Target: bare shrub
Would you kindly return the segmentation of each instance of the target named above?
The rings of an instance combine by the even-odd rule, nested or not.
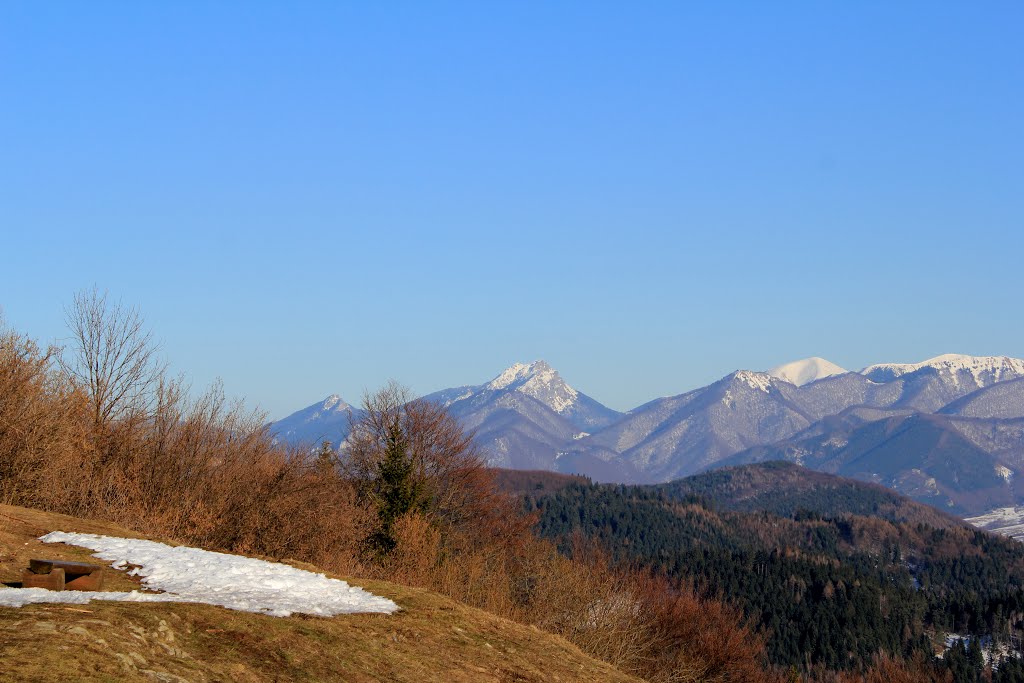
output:
[[[805,679],[811,683],[952,683],[953,679],[952,673],[947,669],[938,667],[924,659],[920,653],[909,659],[900,659],[883,652],[875,655],[870,665],[862,672],[813,672]]]
[[[55,348],[42,349],[34,342],[13,332],[0,329],[0,502],[24,505],[59,505],[70,496],[65,489],[87,449],[87,431],[82,424],[84,397],[54,369]]]
[[[410,514],[399,519],[395,525],[396,551],[389,559],[386,572],[390,580],[406,585],[422,587],[430,587],[433,583],[433,579],[439,559],[441,544],[440,531],[422,515]]]
[[[162,368],[156,361],[157,348],[138,311],[108,301],[108,294],[95,288],[75,294],[72,306],[66,310],[66,320],[72,334],[72,353],[61,361],[61,365],[70,378],[87,391],[94,425],[101,428],[116,420],[127,420],[144,412],[151,397],[150,390],[162,372]]]
[[[428,512],[437,522],[457,526],[472,518],[477,510],[481,487],[490,487],[491,483],[485,471],[485,463],[470,436],[464,433],[459,423],[438,404],[412,398],[406,388],[392,382],[378,392],[364,396],[362,417],[353,423],[351,434],[343,448],[343,469],[369,499],[379,496],[380,466],[386,452],[393,428],[398,427],[407,445],[412,477]]]

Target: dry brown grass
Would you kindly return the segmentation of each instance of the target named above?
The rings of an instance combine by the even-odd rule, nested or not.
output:
[[[702,598],[688,585],[675,584],[640,570],[627,570],[613,566],[606,553],[577,537],[572,558],[560,554],[552,543],[531,537],[525,542],[503,544],[491,542],[446,549],[434,529],[421,518],[409,518],[400,523],[399,543],[390,565],[382,568],[382,574],[406,584],[430,588],[459,600],[560,635],[587,652],[628,673],[659,683],[777,681],[777,674],[765,669],[763,640],[741,624],[741,614],[718,601]]]
[[[175,604],[92,603],[84,606],[36,605],[18,609],[0,608],[0,649],[3,653],[3,681],[107,681],[157,679],[156,674],[170,674],[189,681],[517,681],[637,681],[588,656],[562,638],[466,606],[438,594],[385,582],[365,580],[354,583],[396,601],[403,609],[394,615],[346,615],[327,619],[298,616],[283,619],[231,611],[214,606]],[[17,577],[28,556],[44,555],[78,560],[89,557],[85,550],[70,546],[43,544],[35,538],[54,529],[134,537],[138,534],[113,524],[84,520],[10,506],[0,506],[0,581]],[[133,579],[111,569],[108,573],[110,590],[126,589]]]

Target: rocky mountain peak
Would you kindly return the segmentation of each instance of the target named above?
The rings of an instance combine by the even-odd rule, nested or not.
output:
[[[578,392],[566,383],[555,369],[543,360],[538,360],[530,363],[515,363],[485,385],[486,389],[495,391],[508,390],[521,392],[540,401],[559,413],[564,413],[576,403]]]

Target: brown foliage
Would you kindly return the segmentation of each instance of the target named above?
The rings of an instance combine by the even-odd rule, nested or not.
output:
[[[809,683],[952,683],[952,673],[947,669],[935,666],[927,661],[919,654],[908,660],[900,659],[883,652],[876,655],[864,672],[841,672],[815,671],[804,679]]]
[[[55,349],[44,350],[10,332],[0,337],[0,501],[86,517],[104,518],[144,532],[210,548],[311,562],[336,572],[369,574],[442,592],[468,604],[562,635],[586,652],[651,681],[767,681],[760,638],[741,625],[738,613],[717,601],[700,598],[690,587],[613,566],[606,555],[578,540],[571,558],[560,553],[552,543],[536,538],[517,500],[497,492],[493,475],[456,421],[437,405],[408,398],[396,384],[367,399],[368,419],[356,426],[341,468],[308,452],[288,450],[276,444],[265,426],[265,417],[227,400],[219,384],[194,400],[181,381],[159,374],[128,392],[128,404],[101,397],[94,381],[55,366]],[[422,513],[409,514],[395,521],[396,551],[383,558],[362,556],[362,543],[376,522],[373,501],[365,495],[386,430],[397,416],[407,437],[417,476],[430,503]]]
[[[515,495],[534,494],[540,491],[552,493],[575,484],[588,484],[592,480],[580,475],[566,474],[545,470],[516,470],[500,468],[494,468],[493,472],[497,488],[502,492]]]
[[[36,343],[13,332],[0,330],[0,502],[33,505],[49,505],[54,497],[60,499],[67,477],[73,476],[81,460],[87,456],[87,430],[83,423],[85,396],[53,369],[56,349],[40,349]]]
[[[691,586],[676,584],[639,570],[624,570],[613,566],[605,553],[580,537],[574,539],[573,557],[562,556],[551,543],[532,537],[515,544],[479,543],[446,550],[421,517],[403,521],[401,540],[383,576],[450,595],[461,601],[561,635],[587,652],[625,671],[655,682],[718,681],[772,681],[775,676],[765,669],[763,641],[742,624],[739,612],[720,602],[699,597]]]
[[[440,406],[430,402],[411,399],[409,391],[392,381],[380,391],[364,396],[362,417],[353,423],[351,433],[343,448],[342,469],[366,498],[373,498],[379,465],[385,453],[392,425],[398,424],[405,437],[413,469],[412,476],[424,500],[426,510],[433,523],[448,529],[460,528],[487,516],[494,489],[493,481],[477,448],[455,419]]]

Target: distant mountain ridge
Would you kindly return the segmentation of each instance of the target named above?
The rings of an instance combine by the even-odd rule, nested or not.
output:
[[[317,446],[324,441],[330,441],[335,447],[343,442],[349,432],[350,421],[361,413],[360,409],[353,406],[336,394],[332,394],[323,400],[298,411],[279,421],[272,423],[270,429],[279,440],[294,445],[304,445]]]
[[[851,372],[818,356],[781,365],[767,372],[738,370],[705,387],[654,400],[624,413],[612,410],[568,384],[547,362],[515,363],[485,383],[442,390],[422,398],[442,404],[471,432],[493,465],[516,469],[538,469],[587,475],[597,481],[652,483],[667,481],[722,465],[780,459],[883,484],[941,508],[972,514],[1024,501],[1024,486],[1018,491],[1017,471],[1024,471],[1024,360],[1004,356],[986,357],[946,354],[917,363],[876,364]],[[270,426],[279,439],[292,443],[343,442],[355,409],[334,395]]]
[[[987,377],[990,383],[1000,381],[1010,374],[1018,377],[1024,375],[1024,360],[1007,357],[981,357],[958,354],[945,354],[914,364],[883,364],[868,366],[859,373],[875,381],[884,381],[924,369],[930,369],[955,375],[966,372],[970,374],[981,385],[983,377]]]

